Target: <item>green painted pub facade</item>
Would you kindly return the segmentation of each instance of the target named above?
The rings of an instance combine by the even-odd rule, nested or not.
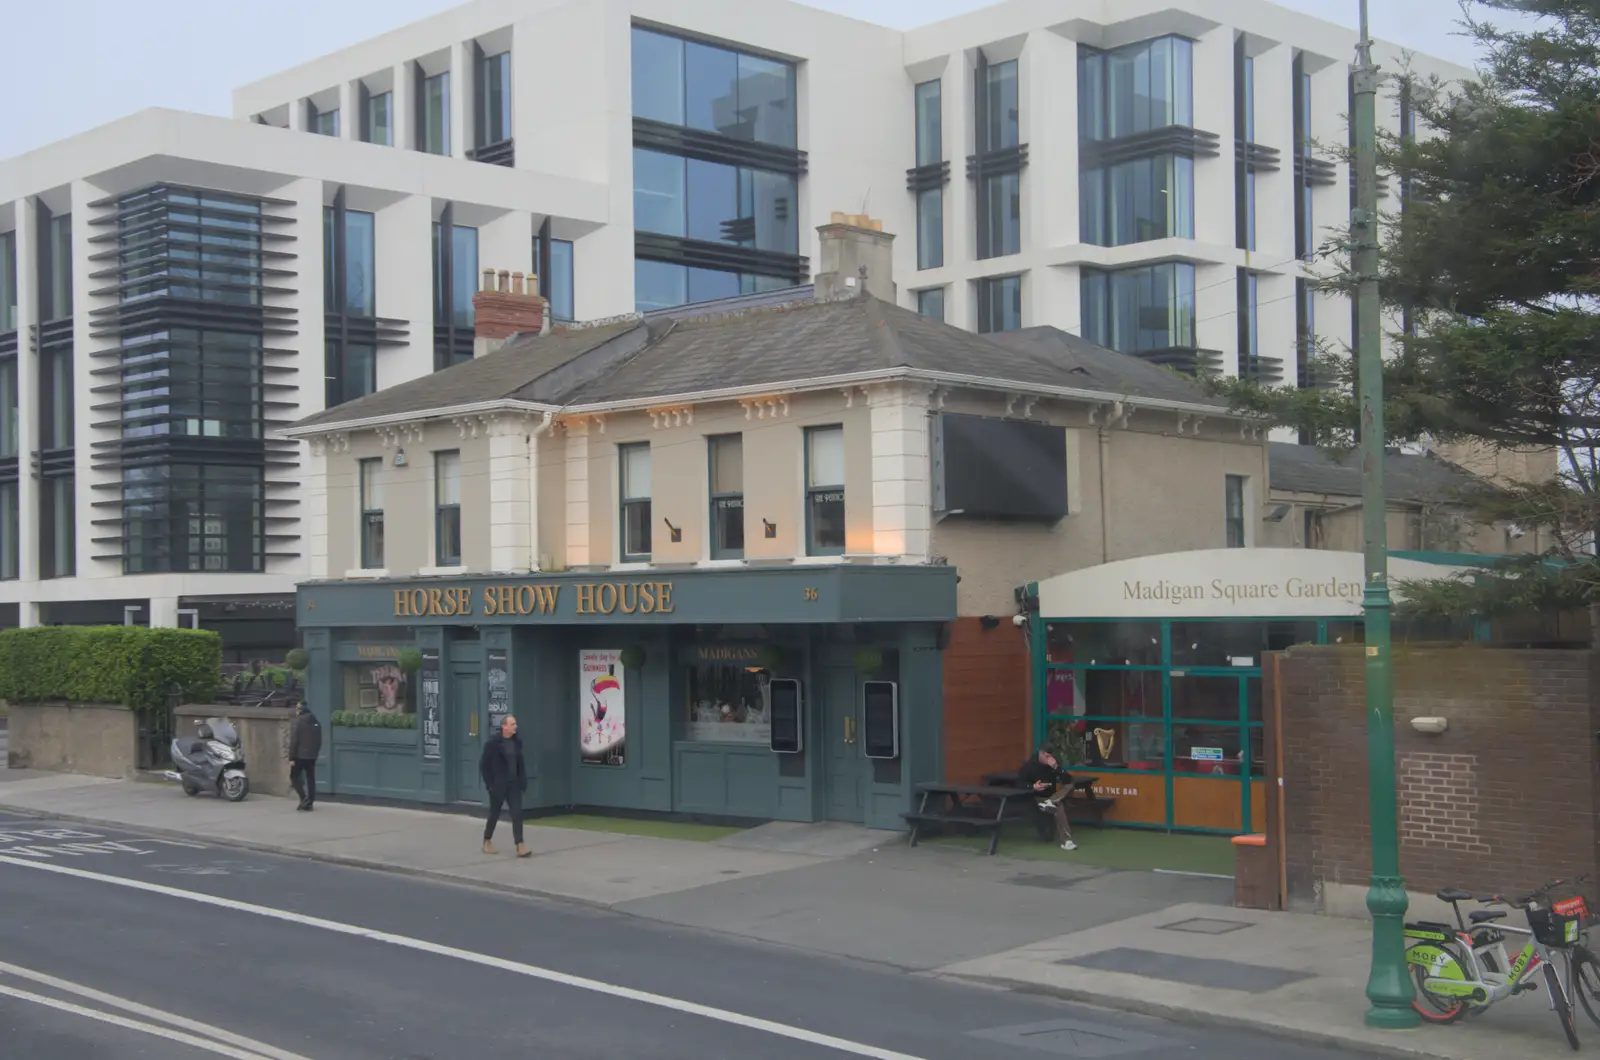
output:
[[[308,658],[309,702],[326,729],[318,783],[323,792],[421,803],[472,804],[485,800],[477,765],[484,739],[506,712],[518,717],[530,785],[523,805],[531,811],[573,807],[747,819],[856,822],[885,829],[900,829],[915,784],[940,778],[943,758],[942,645],[944,624],[955,617],[957,576],[954,568],[832,565],[544,574],[304,583],[298,592],[298,620]],[[867,690],[891,688],[897,716],[890,754],[881,706],[867,718],[863,710]]]

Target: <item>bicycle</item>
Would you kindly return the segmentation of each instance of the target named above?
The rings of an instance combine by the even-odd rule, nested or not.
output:
[[[1480,900],[1490,905],[1505,904],[1522,910],[1528,921],[1527,929],[1500,923],[1507,911],[1494,909],[1474,910],[1467,915],[1472,927],[1462,922],[1458,902],[1474,897],[1462,891],[1441,891],[1439,896],[1454,907],[1459,927],[1426,920],[1405,924],[1406,957],[1417,993],[1412,1006],[1425,1021],[1435,1024],[1451,1024],[1470,1014],[1477,1015],[1504,999],[1537,988],[1533,974],[1542,970],[1551,1003],[1571,1049],[1580,1049],[1570,997],[1575,970],[1574,951],[1578,945],[1586,911],[1581,899],[1545,904],[1544,899],[1565,881],[1557,880],[1512,902],[1496,894]],[[1506,934],[1526,936],[1528,941],[1515,958],[1509,960],[1502,942]],[[1568,973],[1564,983],[1552,955],[1563,952]],[[1600,964],[1596,964],[1596,985],[1600,987]]]

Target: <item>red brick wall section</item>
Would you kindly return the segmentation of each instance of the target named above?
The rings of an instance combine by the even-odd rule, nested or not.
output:
[[[984,630],[978,617],[958,619],[949,626],[949,640],[943,654],[944,706],[944,778],[955,783],[978,783],[984,773],[1015,769],[1030,752],[1032,707],[1029,688],[1030,669],[1026,627],[1020,629],[1004,618],[996,629]]]
[[[1596,866],[1596,752],[1600,715],[1593,702],[1592,655],[1588,651],[1502,650],[1470,647],[1400,648],[1394,654],[1395,728],[1402,871],[1409,890],[1427,893],[1449,885],[1475,891],[1528,891],[1553,878],[1593,873]],[[1368,775],[1363,651],[1358,647],[1297,647],[1280,655],[1287,884],[1297,907],[1317,904],[1322,882],[1365,885],[1370,874]],[[1437,736],[1417,732],[1409,722],[1420,716],[1443,716],[1449,728]]]

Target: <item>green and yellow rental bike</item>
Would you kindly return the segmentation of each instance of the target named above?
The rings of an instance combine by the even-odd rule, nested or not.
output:
[[[1477,900],[1489,905],[1510,905],[1525,912],[1527,929],[1498,922],[1508,914],[1504,908],[1472,910],[1464,923],[1458,903],[1474,898],[1466,892],[1446,889],[1437,895],[1453,907],[1458,925],[1426,921],[1406,923],[1406,960],[1417,992],[1412,1005],[1426,1022],[1445,1025],[1484,1011],[1505,998],[1536,989],[1541,978],[1572,1050],[1580,1048],[1573,1019],[1572,951],[1579,945],[1589,912],[1582,896],[1559,901],[1547,900],[1551,891],[1565,882],[1558,880],[1513,902],[1497,895]],[[1512,957],[1503,945],[1506,935],[1526,937],[1526,944]],[[1568,957],[1558,966],[1555,953],[1564,952]],[[1564,966],[1568,973],[1564,978],[1559,969]]]

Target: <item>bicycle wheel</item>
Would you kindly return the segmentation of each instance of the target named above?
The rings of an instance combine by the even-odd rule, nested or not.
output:
[[[1573,1014],[1565,991],[1562,984],[1560,975],[1553,963],[1546,962],[1544,967],[1546,984],[1553,1005],[1570,1047],[1575,1051],[1581,1049],[1573,1019]]]
[[[1425,981],[1431,977],[1453,980],[1465,980],[1467,976],[1462,966],[1455,956],[1447,951],[1428,946],[1419,946],[1408,953],[1408,967],[1414,986],[1413,1008],[1424,1022],[1437,1025],[1450,1024],[1462,1019],[1470,1008],[1464,1000],[1431,993],[1424,988]]]
[[[1600,961],[1588,948],[1580,946],[1570,956],[1572,967],[1571,984],[1580,1004],[1588,1018],[1596,1027],[1600,1027]]]

